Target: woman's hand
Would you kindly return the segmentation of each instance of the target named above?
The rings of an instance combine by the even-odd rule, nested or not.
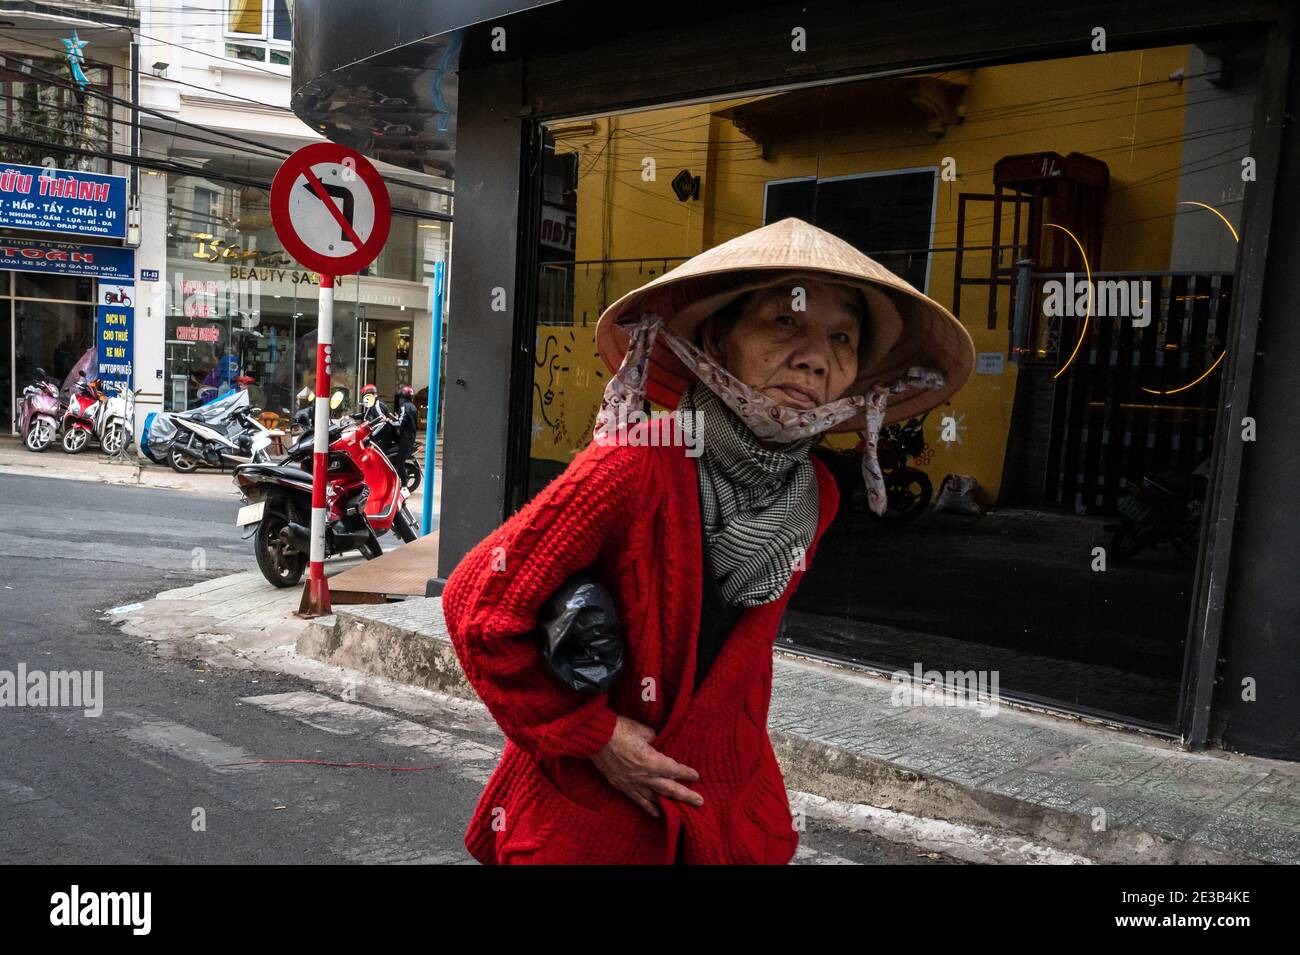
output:
[[[662,794],[698,806],[703,805],[703,797],[676,780],[697,781],[700,775],[694,770],[657,751],[650,745],[656,734],[650,726],[619,715],[614,733],[605,747],[592,758],[595,765],[605,776],[612,786],[625,794],[656,819],[662,815],[654,798],[655,794]]]

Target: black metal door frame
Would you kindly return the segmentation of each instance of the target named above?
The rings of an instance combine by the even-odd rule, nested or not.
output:
[[[541,122],[526,117],[521,120],[521,172],[518,246],[513,315],[510,405],[513,411],[507,437],[505,517],[511,515],[526,502],[528,495],[532,416],[532,389],[535,354],[535,334],[540,255],[540,240],[545,130]]]
[[[1189,623],[1180,704],[1180,730],[1184,744],[1199,749],[1208,743],[1215,686],[1224,631],[1228,576],[1231,564],[1244,449],[1238,428],[1249,404],[1263,301],[1267,257],[1282,148],[1283,125],[1289,121],[1287,97],[1297,19],[1294,4],[1283,4],[1277,21],[1267,30],[1265,55],[1258,81],[1250,153],[1263,173],[1245,192],[1235,273],[1237,277],[1225,340],[1228,350],[1214,433],[1217,437],[1212,457],[1210,486],[1193,593],[1193,618]]]

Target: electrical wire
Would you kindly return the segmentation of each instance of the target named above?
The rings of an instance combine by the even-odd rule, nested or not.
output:
[[[82,91],[58,75],[28,63],[24,64],[28,70],[44,75],[48,82],[67,90],[97,97],[120,106],[160,118],[166,121],[218,135],[244,145],[276,153],[285,158],[293,152],[230,133],[217,130],[171,116],[161,111],[139,105],[117,96],[88,88]],[[454,190],[397,179],[387,178],[391,184],[440,195],[454,196]],[[274,110],[285,111],[283,107],[277,107],[266,104],[258,104]]]
[[[44,141],[0,132],[0,141],[21,145],[35,146],[56,151],[100,158],[148,169],[255,188],[268,192],[271,184],[267,181],[225,173],[217,173],[162,160],[131,156],[110,151],[54,144]],[[450,222],[454,220],[451,214],[428,210],[413,209],[399,206],[392,206],[392,214],[427,220]]]

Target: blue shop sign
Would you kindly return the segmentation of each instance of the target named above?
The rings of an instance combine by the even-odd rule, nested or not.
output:
[[[111,284],[101,281],[98,287],[98,299],[96,318],[97,377],[114,390],[119,386],[133,387],[133,368],[134,284],[129,281]]]
[[[127,181],[124,177],[27,165],[0,163],[0,227],[119,239],[126,238]]]
[[[134,280],[134,250],[123,247],[42,242],[0,237],[0,270],[12,270],[119,280]]]

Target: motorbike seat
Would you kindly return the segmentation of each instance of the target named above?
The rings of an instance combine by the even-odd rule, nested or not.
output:
[[[247,464],[238,466],[237,470],[239,474],[256,476],[275,477],[304,482],[308,484],[312,483],[313,478],[311,473],[293,466],[265,464]]]

